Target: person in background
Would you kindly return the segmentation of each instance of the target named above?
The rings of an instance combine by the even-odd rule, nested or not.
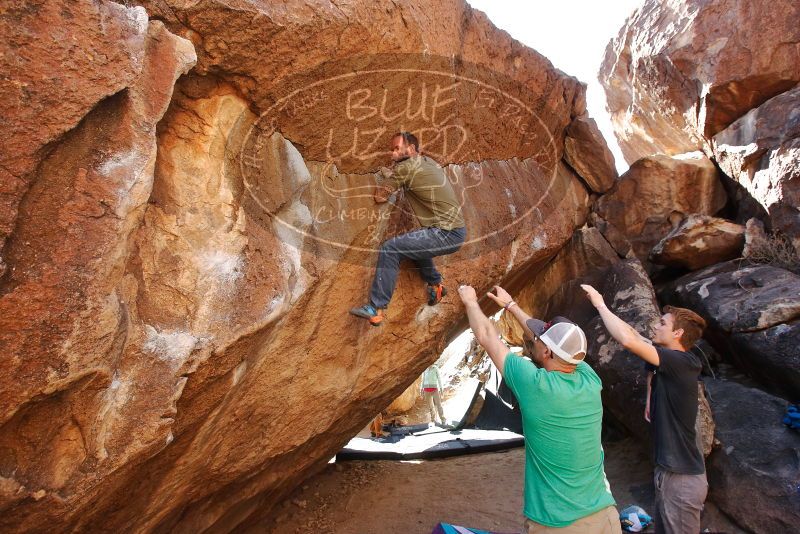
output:
[[[441,402],[441,395],[442,387],[439,369],[435,364],[427,368],[422,377],[422,390],[424,401],[430,412],[431,418],[431,422],[436,423],[437,414],[442,426],[446,425],[446,423]]]

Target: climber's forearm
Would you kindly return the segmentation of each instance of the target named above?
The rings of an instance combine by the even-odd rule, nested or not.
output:
[[[477,341],[487,352],[488,355],[502,375],[508,348],[500,339],[499,334],[491,321],[483,312],[476,301],[465,304],[470,326]]]

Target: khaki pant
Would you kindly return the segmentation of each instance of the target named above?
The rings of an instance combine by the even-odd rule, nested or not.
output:
[[[446,424],[442,406],[440,393],[437,389],[436,391],[423,391],[424,395],[424,400],[429,409],[431,417],[431,421],[435,423],[436,421],[437,411],[438,413],[439,419],[442,424]]]
[[[657,466],[654,473],[655,497],[655,510],[653,515],[656,533],[676,534],[693,533],[699,533],[701,525],[700,519],[708,489],[706,474],[694,475],[688,475],[669,472]]]
[[[566,534],[621,534],[621,525],[618,512],[615,506],[610,506],[588,516],[579,519],[567,526],[558,528],[545,526],[526,518],[524,528],[524,532],[528,534],[547,534],[551,533]]]

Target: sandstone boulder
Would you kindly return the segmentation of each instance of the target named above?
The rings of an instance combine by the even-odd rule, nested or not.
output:
[[[773,390],[794,399],[800,398],[800,353],[796,350],[800,332],[800,276],[786,270],[766,265],[752,265],[736,259],[682,277],[660,292],[664,301],[696,311],[709,322],[707,337],[722,355]]]
[[[714,217],[699,215],[690,215],[685,219],[653,248],[649,258],[651,262],[663,265],[681,267],[691,270],[695,270],[741,256],[744,243],[744,227],[726,220]]]
[[[426,150],[444,163],[463,163],[490,159],[533,158],[551,168],[562,157],[564,130],[575,116],[585,112],[585,85],[555,69],[546,58],[515,41],[491,24],[485,14],[458,0],[438,0],[434,2],[394,4],[379,9],[367,2],[354,2],[343,5],[292,0],[278,4],[267,2],[238,2],[235,10],[225,1],[139,0],[150,12],[164,19],[171,30],[192,40],[198,48],[197,74],[219,76],[232,83],[259,115],[282,118],[277,127],[286,138],[302,144],[305,158],[327,162],[331,153],[337,155],[339,171],[350,172],[375,171],[385,158],[381,142],[400,127],[418,133]],[[325,105],[317,105],[312,115],[304,109],[315,104],[324,93]],[[333,100],[347,104],[341,108],[330,105]],[[466,83],[467,78],[479,80],[483,85]],[[330,138],[331,131],[348,134]],[[296,104],[286,104],[289,93]]]
[[[0,69],[3,73],[3,80],[0,84],[0,112],[4,125],[0,134],[0,216],[0,252],[14,227],[20,202],[35,179],[34,171],[48,153],[52,143],[77,125],[80,120],[101,101],[128,87],[142,73],[148,24],[147,14],[142,7],[126,7],[117,2],[84,0],[66,3],[59,2],[14,0],[4,3],[0,16]],[[3,273],[4,258],[0,257],[0,277]],[[69,32],[57,30],[68,27]]]
[[[758,389],[745,386],[733,381],[706,379],[706,383],[716,424],[716,438],[721,443],[708,459],[706,464],[709,483],[709,499],[741,526],[754,532],[779,533],[793,531],[800,522],[800,493],[798,489],[800,470],[797,459],[800,454],[800,433],[780,424],[786,409],[786,402]]]
[[[741,117],[713,137],[713,153],[722,170],[740,184],[769,214],[772,229],[779,231],[791,239],[797,251],[800,252],[800,213],[797,208],[800,204],[800,86],[774,97]]]
[[[566,130],[567,134],[564,149],[564,159],[594,192],[603,193],[612,187],[618,177],[613,156],[596,123],[593,119],[584,116],[575,118]]]
[[[403,268],[385,325],[376,330],[346,313],[365,299],[380,241],[414,224],[403,199],[377,207],[370,197],[377,165],[385,162],[387,141],[398,128],[420,131],[424,149],[440,161],[461,198],[470,238],[461,251],[438,262],[449,288],[467,282],[484,292],[496,283],[534,273],[558,252],[587,218],[590,197],[578,176],[562,160],[566,127],[586,110],[582,84],[492,26],[484,15],[460,1],[405,2],[376,11],[374,3],[232,2],[141,2],[173,32],[136,10],[94,2],[85,8],[111,11],[111,21],[89,17],[101,30],[143,24],[141,65],[128,74],[124,63],[99,96],[87,91],[82,110],[63,115],[62,134],[31,135],[30,146],[48,145],[18,212],[3,260],[9,267],[0,282],[0,349],[9,356],[0,362],[0,531],[27,532],[52,524],[65,531],[229,531],[250,526],[330,457],[419,376],[463,323],[463,310],[453,294],[435,308],[424,305],[424,285],[415,271]],[[35,76],[59,79],[54,95],[80,93],[86,80],[61,75],[42,53],[30,61]],[[50,17],[35,39],[58,40],[72,31],[66,20]],[[2,10],[25,33],[39,19],[24,10]],[[119,31],[117,48],[108,43],[108,57],[121,55],[141,33]],[[37,117],[23,115],[21,131],[33,131]],[[196,46],[198,67],[175,82],[195,61],[192,43]],[[78,71],[84,59],[81,47],[73,51]],[[480,73],[483,85],[467,82]]]
[[[14,233],[6,249],[10,268],[0,290],[0,346],[9,357],[2,360],[2,394],[0,398],[0,450],[4,491],[0,495],[0,529],[8,531],[34,531],[49,523],[65,529],[81,519],[72,513],[90,508],[105,492],[99,483],[114,480],[123,466],[139,464],[168,445],[174,437],[171,427],[194,353],[204,342],[190,335],[148,329],[146,324],[130,325],[136,314],[136,279],[126,268],[153,186],[153,171],[157,160],[156,127],[169,105],[175,80],[192,67],[196,58],[191,43],[168,32],[160,22],[137,19],[146,32],[143,55],[128,89],[102,101],[46,155],[36,170],[35,179],[20,205]],[[104,23],[112,43],[123,39],[113,32],[132,23],[128,12],[96,3],[88,8],[100,34]],[[64,95],[82,91],[86,81],[70,81],[87,73],[74,72],[62,79]],[[66,21],[62,21],[53,37],[67,31]],[[72,5],[61,12],[68,19]]]
[[[596,211],[599,216],[619,230],[629,240],[637,257],[643,261],[647,260],[652,248],[676,226],[688,214],[714,215],[726,204],[726,195],[720,181],[718,172],[711,161],[701,156],[682,159],[659,155],[641,159],[634,163],[626,173],[622,175],[613,188],[597,200]]]
[[[391,403],[384,411],[389,415],[397,415],[404,414],[412,410],[421,398],[420,390],[421,386],[421,377],[419,377],[396,398]]]
[[[599,74],[600,81],[605,89],[615,131],[625,158],[629,163],[654,153],[677,154],[708,148],[710,138],[753,108],[796,85],[800,79],[800,53],[796,45],[800,40],[800,6],[792,0],[725,0],[714,2],[691,0],[687,2],[647,0],[626,22],[616,38],[609,43]]]

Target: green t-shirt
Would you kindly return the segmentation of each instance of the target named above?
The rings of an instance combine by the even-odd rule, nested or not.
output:
[[[524,515],[533,521],[551,527],[564,527],[581,518],[615,504],[604,470],[604,454],[601,443],[602,408],[600,393],[602,388],[601,380],[586,362],[579,363],[574,373],[549,372],[538,368],[529,360],[509,352],[504,365],[504,379],[519,401],[522,417],[526,452],[524,494]]]
[[[465,223],[461,211],[461,204],[450,182],[443,171],[436,162],[425,156],[416,156],[407,159],[395,165],[392,176],[395,186],[404,188],[408,193],[408,200],[422,227],[436,227],[448,230],[464,227]]]

